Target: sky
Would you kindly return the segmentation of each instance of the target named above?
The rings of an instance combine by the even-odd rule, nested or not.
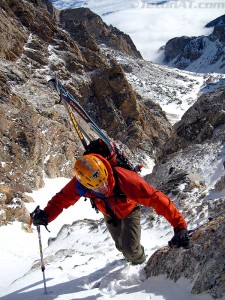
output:
[[[159,63],[161,63],[163,58],[162,53],[157,51],[164,46],[169,39],[183,35],[192,36],[207,35],[211,33],[213,29],[207,29],[203,27],[210,21],[224,14],[225,14],[225,0],[190,0],[170,1],[161,5],[152,5],[152,2],[158,1],[149,1],[127,0],[122,1],[96,0],[79,1],[69,0],[54,0],[54,5],[60,9],[70,7],[74,7],[87,6],[96,13],[100,15],[107,24],[111,24],[131,36],[132,39],[137,48],[141,53],[144,59]]]

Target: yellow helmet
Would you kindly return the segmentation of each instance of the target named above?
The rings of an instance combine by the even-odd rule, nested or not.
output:
[[[99,187],[107,180],[108,176],[108,172],[103,162],[98,158],[93,155],[88,154],[90,155],[86,155],[82,156],[76,160],[74,167],[75,175],[77,179],[81,184],[90,189],[94,189]]]

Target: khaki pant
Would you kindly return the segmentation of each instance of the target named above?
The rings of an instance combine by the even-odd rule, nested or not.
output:
[[[105,216],[104,217],[107,227],[112,237],[115,242],[116,248],[123,253],[124,257],[133,264],[138,264],[143,263],[146,259],[143,246],[140,244],[141,232],[141,228],[140,221],[141,217],[140,206],[136,206],[132,212],[128,216],[123,219],[118,219],[117,225],[115,228],[112,223],[108,225],[107,221],[111,219],[111,217]]]

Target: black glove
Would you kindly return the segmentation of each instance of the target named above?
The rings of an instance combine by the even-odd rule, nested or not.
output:
[[[188,230],[183,228],[174,228],[174,235],[173,237],[168,243],[170,247],[187,247],[189,244],[190,239],[189,236]]]
[[[30,216],[32,220],[33,225],[36,226],[44,225],[46,227],[48,224],[48,217],[49,217],[47,213],[45,213],[42,209],[41,211],[40,206],[37,206],[35,210],[31,213],[30,212]]]

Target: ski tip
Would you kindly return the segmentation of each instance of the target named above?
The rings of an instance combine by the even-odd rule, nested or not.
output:
[[[55,83],[55,79],[50,77],[50,78],[47,79],[47,81],[49,84],[54,83]]]
[[[48,75],[45,76],[47,82],[49,82],[49,81],[54,79],[52,76]]]
[[[54,78],[52,78],[48,80],[48,83],[53,89],[57,90],[56,82]]]

